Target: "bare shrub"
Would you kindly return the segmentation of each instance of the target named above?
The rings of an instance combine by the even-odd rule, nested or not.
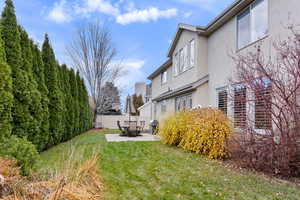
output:
[[[234,109],[235,127],[239,129],[241,133],[237,139],[235,147],[238,146],[241,151],[235,152],[245,166],[249,166],[257,170],[288,176],[296,175],[299,162],[297,164],[297,141],[300,135],[300,112],[299,108],[300,74],[300,35],[291,27],[292,36],[284,41],[274,42],[273,49],[276,53],[276,59],[267,57],[261,49],[261,45],[257,45],[255,51],[233,56],[236,66],[236,77],[230,82],[233,86],[233,91],[230,96]]]

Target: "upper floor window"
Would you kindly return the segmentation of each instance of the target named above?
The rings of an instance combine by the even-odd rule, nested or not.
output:
[[[161,73],[161,83],[163,84],[167,83],[167,71],[165,71]]]
[[[244,11],[239,15],[237,17],[237,45],[239,49],[245,47],[245,46],[262,38],[268,33],[268,0],[257,0],[252,4]]]
[[[195,64],[195,40],[194,39],[190,41],[190,65],[192,68]]]
[[[173,61],[174,65],[174,76],[176,76],[181,73],[187,70],[195,65],[195,41],[194,39],[190,41],[187,44],[177,52],[174,55]]]

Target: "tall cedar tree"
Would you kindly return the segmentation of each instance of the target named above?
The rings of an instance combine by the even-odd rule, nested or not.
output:
[[[43,112],[42,113],[42,119],[40,129],[40,133],[42,136],[43,140],[44,148],[46,148],[49,140],[49,113],[48,106],[49,102],[48,95],[48,91],[47,87],[45,83],[44,68],[44,66],[42,58],[41,53],[37,45],[35,45],[32,40],[31,43],[32,55],[33,71],[34,77],[36,81],[38,84],[38,90],[40,91],[41,95],[41,103]]]
[[[83,100],[82,102],[83,97],[82,99],[83,94],[82,90],[81,79],[78,71],[77,70],[76,76],[76,80],[78,92],[78,98],[79,114],[80,117],[79,122],[79,133],[83,132],[83,122],[82,117],[84,114],[83,109],[84,111]]]
[[[63,106],[63,96],[59,88],[58,71],[54,53],[52,48],[47,34],[46,34],[42,49],[42,55],[44,66],[44,70],[46,83],[49,93],[48,92],[49,104],[48,106],[49,110],[49,130],[50,138],[49,145],[53,145],[58,143],[61,141],[64,129],[63,114],[64,109]]]
[[[56,61],[57,74],[59,87],[60,92],[62,96],[61,95],[62,105],[62,120],[63,120],[62,124],[63,128],[62,126],[63,131],[61,137],[61,141],[65,141],[67,132],[66,128],[67,124],[67,114],[68,116],[66,105],[65,103],[66,99],[64,76],[62,67],[60,66],[58,61]]]
[[[79,119],[80,115],[79,110],[78,93],[78,88],[76,79],[76,75],[73,69],[71,69],[70,74],[70,81],[71,91],[73,102],[72,106],[73,108],[74,115],[73,124],[74,124],[73,129],[73,136],[79,134]]]
[[[5,136],[5,138],[10,136],[12,128],[11,125],[12,118],[11,111],[13,105],[12,84],[11,72],[10,68],[6,63],[6,59],[3,41],[1,37],[0,38],[0,142]]]
[[[1,31],[2,33],[2,38],[4,42],[7,64],[11,66],[12,71],[13,83],[13,87],[14,103],[12,111],[13,121],[13,131],[12,133],[20,137],[27,137],[31,130],[31,125],[33,118],[30,113],[30,106],[32,103],[30,90],[28,73],[22,67],[22,55],[20,41],[20,34],[18,29],[14,6],[11,0],[6,0],[4,9],[2,13],[2,17],[1,21],[2,27]]]
[[[38,150],[40,151],[44,149],[45,147],[45,138],[43,138],[43,134],[45,133],[41,133],[41,128],[43,117],[43,107],[41,102],[42,100],[41,94],[39,90],[38,89],[38,85],[35,78],[34,79],[33,68],[33,55],[31,46],[31,42],[26,32],[23,28],[19,27],[19,30],[21,38],[22,62],[22,68],[27,72],[29,81],[27,90],[28,89],[30,92],[31,103],[29,106],[29,110],[32,117],[32,121],[30,123],[30,132],[27,133],[27,137],[29,141],[36,145]]]
[[[65,121],[65,132],[63,140],[65,141],[71,138],[72,138],[73,126],[74,126],[73,121],[74,115],[73,111],[73,107],[72,102],[73,104],[72,97],[70,83],[69,70],[65,64],[61,66],[61,75],[63,83],[63,88],[62,86],[64,97],[64,103],[66,112]]]

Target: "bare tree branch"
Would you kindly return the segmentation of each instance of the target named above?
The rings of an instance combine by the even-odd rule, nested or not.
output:
[[[116,58],[117,52],[113,44],[112,39],[111,33],[107,26],[101,25],[98,21],[97,23],[89,23],[80,27],[79,27],[73,40],[67,48],[67,53],[71,59],[75,68],[79,71],[81,75],[84,79],[89,93],[93,100],[96,106],[94,113],[95,116],[94,121],[96,120],[97,109],[102,105],[104,95],[102,91],[103,87],[106,82],[113,82],[122,75],[123,69],[121,64],[115,63],[114,60]]]

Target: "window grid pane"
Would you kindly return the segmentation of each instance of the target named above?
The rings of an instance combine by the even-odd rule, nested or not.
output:
[[[236,88],[234,91],[234,126],[237,128],[245,128],[246,126],[246,88],[244,87],[239,87],[241,88]]]
[[[272,87],[270,86],[265,87],[267,88],[262,88],[257,91],[255,95],[255,128],[258,129],[262,129],[269,130],[273,127],[272,126],[271,104],[268,102],[270,98],[271,100],[271,95]]]
[[[228,95],[226,90],[222,90],[224,91],[220,91],[218,94],[218,109],[222,111],[223,111],[224,114],[227,115],[227,100],[228,96],[226,95]]]

